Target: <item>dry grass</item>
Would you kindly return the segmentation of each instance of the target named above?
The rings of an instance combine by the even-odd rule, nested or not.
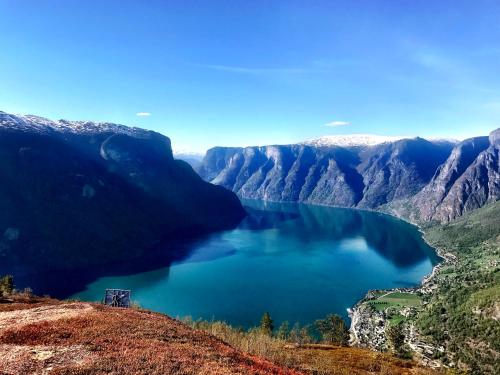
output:
[[[310,371],[316,374],[349,375],[382,374],[412,374],[425,375],[438,374],[438,372],[430,369],[419,366],[413,361],[400,360],[388,354],[374,352],[366,349],[346,347],[332,347],[330,348],[317,349],[299,348],[294,350],[294,354],[296,358],[301,364],[299,368],[306,371]]]
[[[348,375],[383,374],[414,374],[423,375],[438,374],[434,370],[418,366],[414,361],[400,360],[389,354],[375,352],[366,349],[320,344],[304,344],[300,345],[287,342],[270,336],[257,329],[246,331],[234,328],[223,322],[215,322],[193,321],[186,319],[186,323],[195,328],[203,330],[215,336],[228,343],[235,348],[267,359],[282,366],[291,367],[307,373],[318,374]]]
[[[30,293],[26,292],[22,292],[13,294],[7,297],[0,297],[0,312],[17,310],[30,309],[37,306],[52,305],[58,304],[62,304],[63,302],[53,299],[49,297],[37,297]]]
[[[236,329],[223,322],[217,322],[191,321],[186,318],[185,323],[196,329],[202,330],[218,338],[236,348],[244,352],[268,359],[269,360],[287,367],[298,367],[300,363],[293,352],[289,350],[283,350],[287,344],[286,342],[269,336],[258,329],[247,331]]]
[[[70,365],[75,366],[94,360],[94,354],[88,351],[85,347],[79,346],[48,346],[38,345],[36,346],[0,344],[0,366],[1,374],[31,374],[48,372],[52,369],[56,369]]]
[[[0,330],[0,373],[10,374],[23,373],[42,373],[49,369],[52,374],[201,374],[292,374],[298,372],[282,368],[260,358],[240,352],[218,339],[204,332],[194,330],[175,320],[163,315],[141,310],[111,308],[93,304],[91,309],[86,308],[89,304],[79,303],[50,305],[50,301],[44,308],[48,311],[57,311],[58,319],[51,319],[51,313],[46,313],[47,320],[40,320],[36,311],[43,307],[37,303],[33,303],[34,308],[28,310],[25,304],[21,305],[22,322],[12,323]],[[69,312],[80,311],[77,315],[71,314],[66,317],[61,316],[61,309],[65,309]],[[34,320],[30,322],[25,316],[33,311]],[[18,356],[12,356],[12,352],[17,352]]]

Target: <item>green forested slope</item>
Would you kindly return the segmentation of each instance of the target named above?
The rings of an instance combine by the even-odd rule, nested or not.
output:
[[[456,366],[478,374],[487,373],[500,373],[500,208],[500,202],[495,202],[472,212],[446,225],[437,225],[424,228],[427,240],[436,247],[457,256],[457,262],[444,267],[437,277],[437,292],[426,295],[428,302],[417,318],[417,325],[428,340],[445,348],[442,360],[446,362],[453,362]]]

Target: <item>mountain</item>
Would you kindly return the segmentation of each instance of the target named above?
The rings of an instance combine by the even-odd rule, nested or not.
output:
[[[500,129],[497,129],[487,137],[479,137],[468,139],[456,145],[449,157],[437,170],[431,181],[413,200],[413,205],[416,209],[413,214],[414,218],[426,221],[433,220],[447,222],[456,218],[467,212],[481,207],[487,203],[496,201],[500,199],[500,163],[499,159],[500,141]]]
[[[444,139],[426,140],[422,138],[387,137],[359,134],[351,136],[329,136],[298,144],[239,148],[229,147],[217,147],[209,150],[198,170],[203,178],[233,191],[243,198],[260,199],[274,201],[291,201],[370,209],[384,209],[394,214],[418,221],[436,220],[442,222],[447,222],[469,211],[500,198],[500,173],[499,160],[500,128],[485,137],[477,137],[458,142]]]
[[[320,142],[297,144],[239,148],[216,147],[208,151],[199,170],[200,175],[206,180],[225,187],[237,193],[240,197],[276,201],[294,201],[348,207],[376,208],[394,201],[410,198],[420,191],[432,178],[437,167],[445,161],[452,149],[453,143],[445,141],[431,142],[421,138],[407,138],[392,140],[377,137],[361,140],[357,135],[351,142],[344,137],[339,144]]]
[[[396,201],[404,200],[416,194],[430,181],[439,165],[445,161],[453,145],[446,142],[431,142],[419,137],[412,139],[406,139],[366,148],[359,153],[361,161],[358,169],[363,177],[364,188],[363,197],[358,206],[364,208],[376,208],[382,205]]]
[[[167,242],[204,233],[234,227],[245,214],[237,197],[231,192],[203,181],[188,164],[173,157],[169,138],[155,132],[113,124],[62,120],[54,121],[34,116],[18,116],[0,112],[0,252],[0,264],[8,268],[16,264],[38,268],[78,267],[117,261],[121,258],[133,259]]]

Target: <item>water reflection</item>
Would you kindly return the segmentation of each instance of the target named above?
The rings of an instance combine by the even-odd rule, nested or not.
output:
[[[16,264],[7,268],[0,265],[0,274],[14,274],[16,289],[22,289],[29,286],[37,295],[49,295],[56,298],[66,298],[85,289],[86,285],[103,276],[119,276],[135,274],[139,272],[145,272],[161,268],[165,270],[156,281],[163,280],[168,277],[169,269],[172,263],[185,259],[202,239],[196,240],[198,241],[173,244],[167,248],[152,250],[140,258],[130,259],[117,263],[105,264],[90,268],[76,268],[64,270],[58,269],[51,269],[49,262],[45,267],[41,268],[31,265]],[[155,283],[154,279],[142,281],[151,285]]]
[[[429,257],[434,265],[440,260],[431,247],[427,245],[416,228],[412,225],[403,221],[381,213],[352,209],[336,208],[303,204],[268,202],[244,200],[249,212],[256,211],[276,217],[277,213],[281,213],[281,219],[295,219],[299,222],[287,223],[275,223],[274,228],[278,228],[282,235],[293,237],[302,244],[301,249],[306,252],[314,249],[309,244],[319,241],[327,241],[336,242],[351,238],[363,238],[369,246],[379,254],[399,267],[410,266]],[[239,228],[246,228],[245,221],[250,219],[245,219]],[[298,226],[302,230],[297,230]]]
[[[372,250],[398,268],[411,267],[428,258],[434,264],[439,260],[433,251],[422,239],[419,232],[412,226],[402,221],[378,213],[356,210],[296,204],[275,203],[244,200],[244,204],[249,215],[243,220],[237,229],[164,245],[140,258],[123,260],[118,263],[96,267],[54,271],[49,268],[40,269],[21,262],[7,268],[0,265],[0,274],[14,273],[17,288],[30,287],[38,294],[47,294],[60,298],[66,298],[85,290],[95,281],[104,277],[118,277],[142,274],[134,279],[134,291],[149,290],[168,284],[172,265],[208,262],[223,258],[240,256],[242,264],[248,264],[259,258],[272,256],[282,263],[300,254],[302,266],[310,269],[304,279],[315,277],[320,280],[325,278],[323,269],[317,267],[312,259],[314,255],[331,253],[332,259],[340,259],[347,252],[362,254]],[[348,262],[350,267],[358,267],[362,260],[355,255],[341,261]],[[345,280],[338,279],[337,287],[350,288]],[[298,272],[297,279],[287,282],[300,284],[303,277]],[[414,281],[400,280],[397,285],[410,284]],[[278,265],[273,271],[279,276],[280,269]],[[282,274],[283,282],[287,278]]]

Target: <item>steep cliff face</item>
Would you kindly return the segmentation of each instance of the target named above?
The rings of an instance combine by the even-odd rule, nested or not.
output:
[[[414,201],[418,210],[422,220],[428,221],[435,215],[437,207],[441,204],[448,194],[455,183],[476,158],[483,151],[489,146],[488,137],[478,137],[465,140],[455,146],[452,152],[446,161],[437,169],[435,174],[430,183],[415,197]]]
[[[232,190],[244,198],[269,200],[274,201],[298,201],[345,206],[354,206],[359,201],[363,186],[361,177],[355,168],[358,161],[356,153],[350,150],[338,147],[324,148],[317,148],[305,145],[287,145],[283,146],[273,146],[238,148],[216,148],[208,151],[200,172],[203,177],[212,182]]]
[[[386,142],[372,146],[348,146],[307,144],[238,148],[217,148],[209,150],[199,171],[203,178],[232,190],[244,198],[261,199],[275,201],[294,201],[348,207],[375,208],[386,203],[411,197],[430,181],[435,170],[448,156],[453,145],[446,142],[430,142],[420,138]]]
[[[421,138],[405,139],[367,148],[360,152],[360,156],[362,161],[358,169],[363,176],[365,188],[363,193],[363,197],[358,206],[365,208],[375,208],[384,204],[408,198],[414,195],[424,187],[431,179],[436,169],[448,156],[451,149],[450,143],[433,143]]]
[[[26,267],[30,264],[50,268],[93,265],[116,260],[121,257],[134,258],[163,242],[235,226],[244,215],[244,211],[237,197],[231,192],[203,181],[188,164],[173,158],[169,139],[159,133],[117,125],[86,122],[53,121],[33,116],[16,116],[0,112],[0,247],[0,262],[2,266],[20,264]]]
[[[465,140],[456,146],[447,160],[437,171],[431,182],[414,198],[413,202],[416,209],[415,218],[426,221],[435,220],[445,222],[455,219],[464,213],[478,208],[489,202],[500,200],[500,169],[499,160],[500,138],[500,129],[497,129],[487,137],[479,137]]]

